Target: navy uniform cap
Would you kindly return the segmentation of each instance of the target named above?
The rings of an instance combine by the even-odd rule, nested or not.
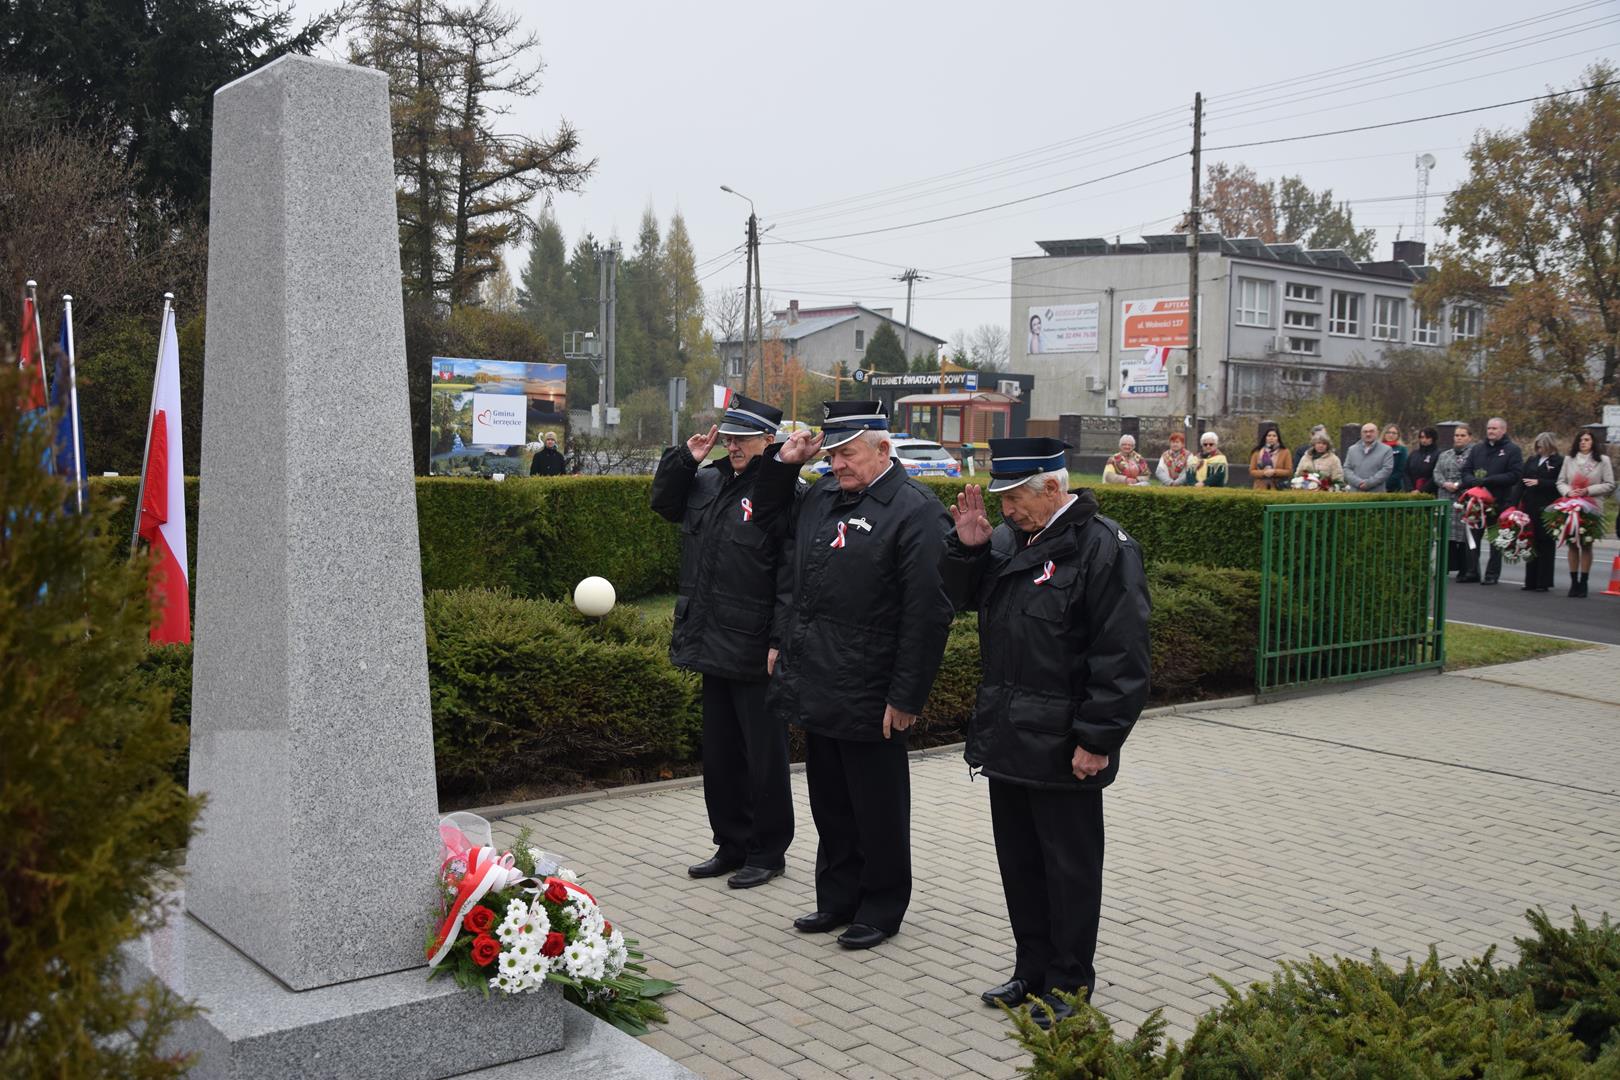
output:
[[[829,450],[855,439],[865,431],[888,431],[888,408],[880,401],[834,401],[824,403],[825,415],[822,431],[823,437],[822,450]]]
[[[778,432],[783,414],[781,410],[736,393],[732,398],[718,426],[718,435],[747,436],[774,435]]]
[[[989,439],[991,481],[987,490],[993,493],[1010,490],[1042,474],[1066,468],[1066,451],[1072,447],[1060,439],[1042,437]]]

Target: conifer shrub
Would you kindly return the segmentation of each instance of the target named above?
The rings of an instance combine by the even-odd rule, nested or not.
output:
[[[669,623],[645,621],[635,609],[623,605],[600,620],[587,618],[562,602],[518,598],[503,590],[459,589],[429,592],[426,603],[427,646],[438,779],[442,792],[468,791],[523,781],[571,779],[606,775],[623,768],[684,760],[694,754],[701,727],[697,677],[674,668],[667,658]]]
[[[1081,1080],[1106,1077],[1132,1080],[1258,1080],[1275,1077],[1332,1080],[1516,1080],[1534,1078],[1609,1080],[1620,1075],[1620,1042],[1614,1009],[1620,978],[1620,931],[1605,915],[1595,927],[1576,913],[1570,928],[1556,928],[1542,911],[1529,911],[1535,937],[1518,940],[1520,960],[1507,968],[1494,965],[1494,953],[1445,969],[1432,948],[1424,961],[1394,968],[1375,953],[1370,961],[1317,958],[1281,964],[1271,980],[1241,990],[1221,981],[1227,1000],[1201,1017],[1185,1046],[1165,1039],[1162,1014],[1156,1010],[1129,1039],[1117,1040],[1105,1016],[1081,1000],[1075,1015],[1041,1031],[1026,1010],[1013,1011],[1013,1038],[1032,1056],[1025,1072],[1038,1080]]]
[[[20,383],[14,362],[0,363],[0,686],[0,977],[0,1074],[9,1078],[52,1077],[156,1078],[182,1076],[186,1063],[159,1051],[164,1037],[191,1009],[157,983],[122,985],[118,948],[164,920],[160,876],[174,869],[199,807],[172,774],[188,730],[172,721],[168,693],[136,673],[145,655],[149,616],[144,565],[113,555],[128,533],[109,535],[109,506],[95,502],[84,517],[64,512],[70,489],[40,467],[48,440],[47,428],[16,409]]]

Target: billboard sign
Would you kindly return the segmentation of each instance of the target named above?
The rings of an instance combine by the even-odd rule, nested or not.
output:
[[[1100,303],[1032,306],[1028,308],[1026,353],[1030,355],[1052,353],[1097,352]]]
[[[1124,354],[1121,360],[1121,389],[1120,396],[1122,400],[1137,400],[1149,398],[1167,398],[1169,393],[1168,360],[1170,349],[1165,346],[1155,346]]]
[[[1188,347],[1189,305],[1186,297],[1122,301],[1121,311],[1121,349],[1126,352],[1139,352],[1150,347],[1183,348]]]
[[[564,442],[567,424],[566,403],[566,365],[462,358],[432,357],[428,470],[435,475],[528,475],[532,444],[539,443],[545,431],[552,431]]]

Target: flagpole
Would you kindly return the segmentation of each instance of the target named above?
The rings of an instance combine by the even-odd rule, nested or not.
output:
[[[45,354],[45,344],[42,334],[37,293],[37,281],[30,279],[25,283],[33,308],[35,326],[36,358],[39,369],[43,398],[46,404],[45,416],[49,417],[49,383],[46,373]],[[47,448],[46,455],[49,471],[54,475],[56,467],[55,460],[55,440],[53,436]]]
[[[152,427],[156,411],[156,400],[162,368],[162,360],[174,297],[173,292],[165,292],[164,297],[164,307],[160,330],[160,335],[146,430],[146,438],[142,459],[130,548],[131,558],[137,550],[141,515],[149,461]]]
[[[75,488],[77,511],[81,516],[84,512],[84,483],[82,479],[85,469],[76,382],[76,349],[72,317],[72,294],[64,294],[62,298],[64,306],[64,317],[67,335],[68,393],[73,445],[75,474],[73,478]]]

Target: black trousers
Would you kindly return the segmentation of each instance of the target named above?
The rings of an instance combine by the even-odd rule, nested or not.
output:
[[[989,781],[993,834],[1016,948],[1015,977],[1026,980],[1034,989],[1095,992],[1094,960],[1100,917],[1104,844],[1102,789],[1068,791],[1037,788],[993,779]]]
[[[1493,580],[1499,578],[1502,564],[1502,551],[1487,542],[1485,530],[1469,529],[1474,538],[1474,545],[1467,553],[1466,568],[1471,575],[1481,575],[1480,563],[1482,554],[1486,554],[1486,564],[1482,577]]]
[[[1522,507],[1532,518],[1534,558],[1526,564],[1525,572],[1526,585],[1548,589],[1553,588],[1557,550],[1555,538],[1542,520],[1541,514],[1546,507],[1526,504]]]
[[[769,869],[781,868],[794,831],[786,726],[770,717],[766,705],[767,683],[741,681],[705,674],[702,678],[702,755],[705,801],[719,856],[727,861],[742,860],[748,865]]]
[[[891,934],[898,931],[908,907],[911,891],[909,759],[905,739],[866,741],[839,739],[807,732],[806,771],[811,808],[818,835],[816,866],[816,910],[842,915]]]

